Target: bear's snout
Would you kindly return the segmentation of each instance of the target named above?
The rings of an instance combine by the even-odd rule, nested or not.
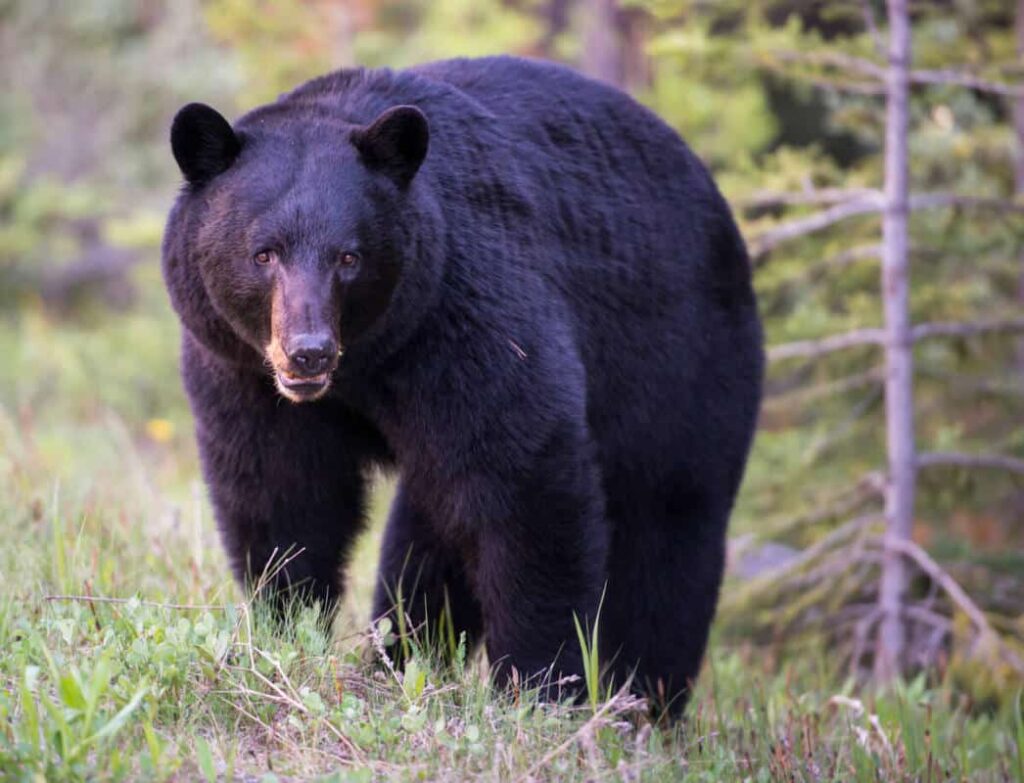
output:
[[[294,402],[303,402],[317,400],[326,393],[331,383],[332,375],[337,367],[341,351],[338,341],[328,332],[310,333],[306,332],[280,340],[275,338],[267,348],[267,359],[274,372],[275,383],[281,395]]]
[[[332,371],[337,362],[339,351],[338,345],[331,334],[301,334],[289,340],[284,348],[293,375],[308,378]]]

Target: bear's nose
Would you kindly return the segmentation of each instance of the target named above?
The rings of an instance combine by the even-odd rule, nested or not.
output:
[[[336,342],[329,336],[310,334],[301,334],[290,340],[286,351],[289,360],[298,374],[305,376],[315,376],[327,371],[338,354],[338,348]]]

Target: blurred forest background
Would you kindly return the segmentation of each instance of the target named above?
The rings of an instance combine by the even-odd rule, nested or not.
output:
[[[673,125],[710,167],[733,207],[749,243],[771,359],[760,429],[731,531],[731,564],[717,631],[717,649],[754,645],[777,668],[812,649],[856,681],[898,673],[878,660],[886,621],[900,624],[895,670],[954,683],[967,702],[999,708],[1024,684],[1024,92],[1024,3],[1019,0],[921,0],[910,5],[913,51],[908,110],[909,315],[914,328],[911,474],[917,497],[900,530],[885,499],[894,458],[886,427],[886,355],[883,216],[896,214],[885,184],[889,18],[881,0],[63,0],[0,0],[0,507],[9,528],[45,529],[57,501],[126,534],[98,541],[144,563],[138,570],[92,554],[96,584],[48,584],[47,589],[164,595],[169,571],[161,561],[168,536],[189,538],[192,570],[223,569],[198,477],[190,420],[177,375],[178,326],[163,291],[157,262],[163,221],[180,180],[167,141],[170,118],[183,103],[202,100],[233,117],[328,69],[357,65],[399,67],[438,58],[508,53],[559,60],[622,87]],[[10,545],[0,556],[7,589],[21,596],[39,588],[40,555]],[[357,562],[351,616],[360,617],[372,574],[372,543]],[[878,586],[892,557],[902,561],[895,579],[896,614]]]

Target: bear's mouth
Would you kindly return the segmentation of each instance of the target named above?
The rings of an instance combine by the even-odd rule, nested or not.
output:
[[[278,391],[285,397],[294,402],[306,402],[318,399],[326,393],[331,383],[331,372],[326,372],[311,376],[305,376],[297,375],[275,368],[275,381]]]

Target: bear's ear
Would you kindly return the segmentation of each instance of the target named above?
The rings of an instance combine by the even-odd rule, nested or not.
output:
[[[401,187],[407,186],[417,172],[427,153],[429,140],[429,127],[425,115],[415,106],[401,105],[388,109],[369,125],[352,131],[350,139],[367,165],[388,175]]]
[[[228,169],[236,159],[241,149],[240,142],[227,120],[211,107],[198,103],[191,103],[179,110],[172,123],[170,140],[173,154],[187,182],[194,185],[205,183]]]

